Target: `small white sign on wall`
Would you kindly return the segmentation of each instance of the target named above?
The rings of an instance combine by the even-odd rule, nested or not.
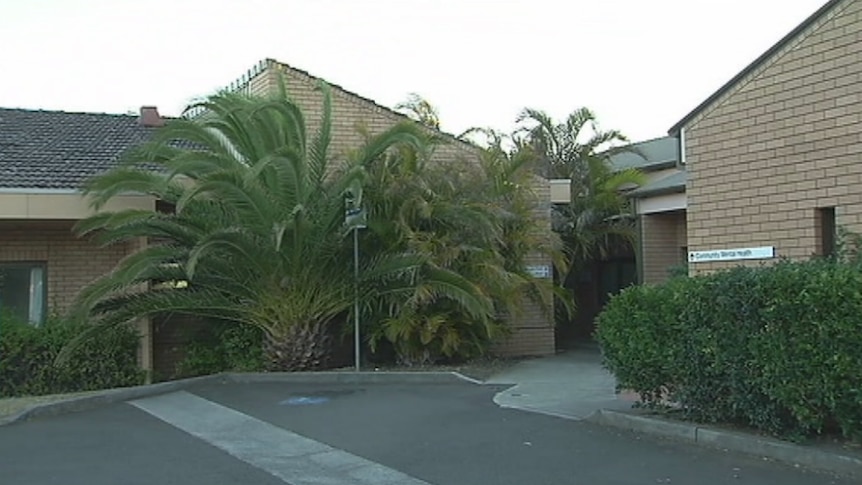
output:
[[[531,265],[526,268],[528,273],[532,276],[536,278],[551,278],[552,274],[550,265]]]
[[[700,251],[689,251],[688,261],[692,263],[723,261],[748,260],[767,259],[771,259],[775,257],[775,248],[772,246],[764,247],[742,248],[732,249],[724,249]]]

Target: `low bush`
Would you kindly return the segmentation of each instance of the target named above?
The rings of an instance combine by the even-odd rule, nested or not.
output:
[[[263,335],[261,330],[255,327],[228,322],[214,323],[207,329],[209,334],[196,339],[190,343],[186,351],[186,356],[179,364],[176,377],[189,377],[205,375],[228,371],[241,372],[254,372],[264,370]]]
[[[55,366],[54,359],[65,344],[81,332],[83,328],[80,324],[71,324],[58,319],[51,319],[42,326],[36,326],[18,321],[7,316],[0,315],[0,397],[65,393],[137,385],[143,383],[144,375],[137,362],[138,335],[130,327],[120,327],[106,330],[89,340],[72,355],[68,362]]]
[[[699,421],[737,423],[775,434],[796,438],[834,429],[855,440],[862,440],[862,330],[862,266],[834,260],[817,259],[805,262],[783,262],[764,268],[739,268],[693,278],[676,278],[664,285],[631,287],[613,298],[597,319],[597,337],[603,348],[606,366],[615,374],[620,386],[637,391],[647,406],[661,405],[665,397],[679,405],[686,416]]]
[[[682,307],[680,299],[681,289],[678,280],[672,280],[669,284],[661,286],[633,286],[623,290],[612,298],[598,318],[596,335],[602,347],[606,365],[614,374],[620,387],[637,390],[648,403],[661,402],[661,397],[676,380],[674,347],[660,343],[681,340],[678,316]]]

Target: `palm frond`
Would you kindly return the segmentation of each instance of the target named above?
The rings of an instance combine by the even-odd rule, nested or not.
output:
[[[186,275],[190,280],[194,280],[196,269],[204,258],[214,258],[216,253],[227,252],[236,264],[243,264],[253,268],[261,273],[265,273],[266,269],[263,265],[259,246],[254,243],[258,242],[247,231],[239,227],[230,227],[211,232],[201,239],[191,250],[185,265]]]
[[[318,185],[322,185],[327,173],[329,150],[332,135],[331,126],[332,123],[331,118],[332,107],[331,90],[328,84],[321,81],[318,85],[317,89],[322,93],[323,99],[323,112],[321,118],[320,126],[311,145],[309,153],[309,172],[313,184]]]
[[[121,166],[85,183],[83,190],[84,195],[90,199],[90,206],[96,211],[100,210],[111,200],[118,196],[127,195],[159,195],[165,192],[168,187],[163,176],[152,171],[146,171],[131,167]]]

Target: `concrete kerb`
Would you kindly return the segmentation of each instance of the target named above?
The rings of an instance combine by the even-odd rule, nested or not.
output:
[[[796,465],[856,477],[862,477],[862,460],[858,457],[794,444],[770,438],[700,426],[695,424],[672,422],[665,419],[635,415],[617,411],[601,410],[592,414],[586,420],[594,423],[638,432],[696,443],[703,446],[763,457],[791,465]]]
[[[555,411],[522,405],[517,405],[501,404],[495,401],[495,404],[499,407],[505,409],[509,409],[539,414],[556,418],[578,421],[586,420],[586,418],[563,412],[555,412]],[[503,386],[506,384],[500,384],[496,383],[495,385]]]
[[[473,384],[482,384],[482,381],[471,378],[457,372],[429,371],[430,372],[379,371],[373,372],[340,371],[336,372],[295,372],[273,373],[227,373],[222,375],[231,383],[251,383],[284,382],[316,384],[375,384],[379,383],[390,384],[450,384],[467,382]]]
[[[286,372],[284,373],[224,373],[140,386],[103,390],[90,395],[73,397],[52,402],[36,404],[10,416],[0,417],[0,426],[7,425],[40,417],[46,417],[89,410],[106,405],[187,389],[195,385],[221,383],[236,383],[241,384],[275,382],[311,384],[311,383],[330,384],[449,384],[460,383],[481,384],[483,382],[455,372]]]
[[[114,403],[182,390],[196,384],[217,382],[223,378],[220,374],[125,388],[108,389],[84,396],[78,396],[52,402],[36,404],[15,414],[0,419],[0,425],[5,425],[40,417],[52,416],[88,410]]]

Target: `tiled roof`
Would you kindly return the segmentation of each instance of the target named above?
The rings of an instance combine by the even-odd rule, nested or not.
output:
[[[630,191],[627,195],[634,198],[643,198],[651,196],[655,196],[664,194],[679,193],[685,192],[687,177],[687,173],[683,170],[647,184],[634,190]]]
[[[119,156],[128,149],[145,141],[154,129],[139,125],[137,115],[124,115],[89,113],[77,113],[0,108],[0,189],[78,189],[89,178],[116,166]]]
[[[632,151],[622,151],[609,156],[610,165],[616,170],[622,170],[634,168],[646,171],[658,170],[676,166],[679,159],[679,146],[678,139],[674,137],[662,137],[629,145]]]

